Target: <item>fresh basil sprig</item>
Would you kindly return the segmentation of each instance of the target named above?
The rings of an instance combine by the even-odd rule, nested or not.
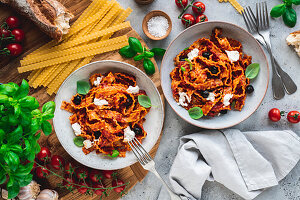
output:
[[[4,184],[8,180],[6,187],[8,191],[8,198],[11,199],[17,196],[21,187],[28,185],[32,179],[32,174],[30,174],[33,167],[33,162],[37,153],[40,152],[40,146],[37,141],[40,137],[41,133],[36,134],[39,130],[43,131],[46,136],[52,133],[52,125],[47,120],[53,119],[55,108],[55,102],[46,102],[42,108],[42,113],[39,109],[39,102],[34,97],[28,96],[29,91],[29,85],[24,79],[19,87],[16,83],[0,84],[0,163],[0,184]],[[29,163],[23,164],[29,161]]]
[[[199,119],[203,116],[203,112],[201,108],[199,107],[194,107],[188,110],[189,116],[193,119]]]
[[[257,63],[253,63],[249,65],[248,65],[246,69],[245,74],[246,78],[252,79],[256,78],[260,70],[260,65]]]
[[[139,95],[138,97],[138,101],[140,105],[146,108],[150,108],[152,105],[151,100],[148,96],[144,95]]]
[[[106,155],[109,157],[114,158],[119,156],[119,151],[117,150],[113,150],[111,155]]]
[[[89,92],[90,88],[90,86],[88,82],[84,81],[77,81],[77,93],[80,94],[85,95]]]
[[[270,13],[271,17],[277,18],[281,16],[282,16],[283,20],[286,25],[290,27],[294,27],[296,25],[297,21],[297,16],[296,11],[293,9],[292,5],[300,5],[300,0],[283,0],[283,4],[280,4],[273,7]]]
[[[129,45],[124,47],[119,50],[119,54],[124,57],[127,58],[132,58],[136,61],[143,61],[143,64],[145,72],[149,75],[151,75],[155,73],[155,67],[153,63],[149,58],[151,58],[155,56],[162,56],[164,55],[166,50],[159,48],[154,48],[150,50],[144,47],[138,39],[133,37],[129,37],[128,41]]]
[[[74,138],[73,141],[75,145],[79,147],[83,147],[85,145],[83,143],[85,139],[83,137],[79,136],[78,136]]]

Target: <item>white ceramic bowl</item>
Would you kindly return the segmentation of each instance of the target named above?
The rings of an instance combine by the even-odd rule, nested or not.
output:
[[[111,170],[120,169],[134,164],[137,160],[132,152],[127,152],[126,157],[124,158],[116,158],[112,159],[96,153],[92,152],[86,156],[82,151],[82,148],[78,147],[73,143],[73,139],[75,136],[69,120],[70,113],[64,110],[60,109],[63,100],[69,102],[72,96],[76,94],[78,80],[88,81],[89,77],[94,73],[117,72],[125,72],[135,76],[139,87],[144,90],[150,98],[153,106],[150,111],[146,116],[146,120],[144,124],[145,131],[149,134],[147,136],[143,141],[143,146],[148,152],[153,148],[159,137],[163,126],[164,116],[164,109],[160,94],[151,80],[147,75],[137,68],[129,64],[117,61],[97,61],[84,66],[72,73],[64,82],[61,86],[56,96],[55,101],[56,105],[55,114],[53,121],[55,132],[61,144],[68,153],[77,161],[86,166],[97,169],[106,170]]]
[[[164,56],[161,68],[161,80],[163,92],[168,102],[175,112],[183,119],[189,123],[199,127],[210,129],[221,129],[230,127],[238,124],[248,118],[253,113],[254,113],[261,103],[264,97],[268,87],[269,77],[269,68],[267,59],[262,48],[252,35],[242,28],[236,25],[225,22],[215,21],[211,21],[209,22],[197,24],[180,33],[172,42],[168,48]],[[251,95],[247,95],[245,105],[241,111],[229,111],[226,115],[222,115],[218,117],[210,118],[203,118],[195,120],[190,117],[186,109],[178,105],[176,101],[173,98],[171,84],[170,72],[174,69],[174,64],[173,60],[175,56],[185,48],[191,45],[193,42],[202,37],[209,38],[214,27],[219,27],[223,29],[223,33],[222,36],[226,36],[237,40],[241,42],[243,46],[243,52],[252,56],[252,62],[260,64],[260,72],[257,78],[251,81],[251,83],[254,87],[255,91]]]

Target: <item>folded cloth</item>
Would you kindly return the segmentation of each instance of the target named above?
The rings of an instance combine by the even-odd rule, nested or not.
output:
[[[253,199],[265,189],[274,186],[290,172],[300,159],[300,138],[293,132],[288,130],[284,131],[260,131],[244,132],[234,129],[228,129],[226,130],[209,130],[185,136],[180,139],[180,145],[169,175],[171,185],[176,193],[184,200],[192,200],[201,199],[201,193],[202,187],[206,180],[211,181],[216,181],[220,183],[245,199]],[[169,200],[168,194],[163,187],[157,200]]]

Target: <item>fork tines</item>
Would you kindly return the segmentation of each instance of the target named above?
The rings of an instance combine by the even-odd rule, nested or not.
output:
[[[137,158],[139,162],[143,165],[145,165],[152,160],[152,158],[148,153],[143,147],[140,142],[139,142],[137,138],[135,138],[128,142],[128,143],[130,146],[133,152]]]
[[[252,10],[249,6],[247,6],[242,13],[242,15],[246,24],[247,27],[250,32],[257,32],[257,20]]]
[[[258,28],[260,29],[264,29],[269,27],[269,18],[268,14],[267,3],[265,2],[261,2],[256,4],[256,12],[257,16],[256,16],[258,24]]]

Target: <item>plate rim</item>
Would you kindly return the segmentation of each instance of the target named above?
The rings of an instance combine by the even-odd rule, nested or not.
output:
[[[263,53],[264,58],[266,61],[268,74],[267,75],[267,86],[265,90],[264,94],[259,103],[255,108],[253,112],[249,115],[243,119],[242,119],[231,125],[226,125],[222,127],[218,127],[217,129],[224,129],[229,128],[235,126],[248,119],[260,106],[266,95],[269,86],[270,76],[270,69],[268,60],[266,55],[263,49],[256,39],[255,39],[251,33],[250,33],[245,29],[244,28],[232,23],[223,21],[213,20],[215,21],[210,21],[199,23],[195,25],[189,27],[179,33],[171,42],[168,46],[166,50],[167,53],[168,51],[173,44],[179,37],[183,35],[191,29],[197,26],[203,26],[204,24],[208,24],[221,23],[226,24],[230,26],[233,26],[241,30],[250,37],[255,40],[255,42],[259,48]],[[193,125],[197,127],[208,129],[216,130],[216,128],[208,126],[202,125],[201,126],[198,124],[192,121],[190,121],[179,114],[179,112],[171,104],[168,97],[167,98],[166,92],[163,86],[162,85],[162,90],[165,98],[170,106],[177,115],[182,119],[188,123]],[[164,55],[161,63],[160,72],[160,77],[161,81],[163,76],[162,71],[164,64],[167,59]],[[163,85],[163,82],[160,84]]]
[[[140,69],[136,67],[135,66],[125,62],[113,60],[98,60],[100,61],[95,61],[87,64],[72,72],[64,81],[59,88],[55,97],[54,102],[57,102],[57,95],[61,90],[62,87],[67,81],[75,72],[79,71],[88,66],[99,63],[107,63],[111,62],[115,63],[124,64],[129,67],[133,69],[138,71],[148,78],[152,83],[159,97],[159,101],[161,105],[162,111],[162,119],[160,125],[160,132],[158,137],[154,144],[151,148],[150,151],[152,150],[161,136],[163,132],[164,123],[165,117],[165,109],[164,104],[162,99],[162,95],[164,96],[164,94],[161,94],[156,86],[149,76],[146,74]],[[56,127],[55,122],[56,121],[54,117],[53,120],[53,126],[56,136],[57,137],[60,144],[68,154],[69,155],[75,160],[85,166],[96,169],[101,170],[116,170],[125,168],[130,166],[138,162],[138,161],[136,158],[134,162],[130,162],[128,165],[119,167],[111,168],[111,165],[109,169],[103,168],[95,168],[91,166],[81,162],[81,160],[76,159],[62,144],[60,139],[57,135]]]

